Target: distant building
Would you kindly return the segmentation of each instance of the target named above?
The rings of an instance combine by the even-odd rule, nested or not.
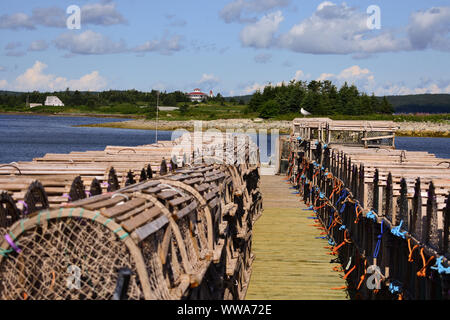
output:
[[[64,106],[64,103],[56,96],[47,96],[46,100],[44,104],[46,106]]]
[[[42,106],[42,104],[40,103],[30,103],[29,106],[31,108]]]
[[[189,93],[188,94],[192,102],[201,102],[205,100],[208,96],[208,95],[202,92],[201,91],[199,88],[195,88],[193,92]]]

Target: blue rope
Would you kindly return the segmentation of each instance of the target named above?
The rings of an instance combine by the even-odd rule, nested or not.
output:
[[[325,198],[325,194],[323,193],[319,193],[319,195],[320,199],[324,199]]]
[[[328,243],[330,246],[335,246],[336,245],[335,241],[331,238],[329,238]]]
[[[393,294],[398,294],[402,292],[402,285],[401,283],[397,281],[394,281],[389,284],[389,291]]]
[[[381,245],[381,243],[383,235],[383,226],[384,220],[382,220],[381,223],[381,233],[377,236],[377,240],[378,239],[375,247],[374,252],[373,258],[377,258]]]
[[[401,232],[400,229],[403,223],[403,220],[401,220],[399,226],[395,227],[391,229],[391,233],[398,237],[400,237],[404,239],[405,239],[405,234],[406,236],[407,231]]]
[[[346,229],[346,226],[345,225],[341,225],[339,229],[339,231],[342,231]]]
[[[327,229],[329,229],[332,223],[333,216],[331,214],[329,218],[329,223]]]
[[[434,270],[437,270],[439,274],[450,274],[450,267],[445,268],[442,264],[443,258],[444,257],[440,257],[436,259],[436,261],[435,266],[431,266],[430,268]]]
[[[339,211],[341,214],[344,212],[346,205],[346,203],[344,203]]]
[[[306,209],[304,210],[313,210],[313,206],[312,205]]]
[[[372,210],[368,212],[367,211],[366,218],[369,219],[370,219],[374,221],[375,222],[377,221],[377,217]]]
[[[342,189],[341,195],[338,199],[335,204],[337,206],[340,201],[346,198],[348,194],[348,191],[344,189],[343,191]]]

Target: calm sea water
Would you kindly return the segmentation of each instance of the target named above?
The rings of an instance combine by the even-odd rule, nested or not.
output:
[[[107,145],[126,146],[134,146],[155,143],[155,131],[106,128],[72,127],[76,125],[123,121],[128,119],[80,117],[63,117],[20,115],[0,115],[0,163],[7,163],[15,161],[30,161],[34,158],[43,156],[47,153],[68,153],[72,151],[103,150]],[[441,158],[450,158],[450,139],[444,138],[418,138],[396,137],[396,148],[414,151],[427,151]],[[158,140],[170,140],[173,132],[165,131],[159,131]],[[270,136],[268,135],[266,148],[270,154],[271,146]],[[267,155],[261,153],[261,161],[267,161]]]
[[[72,127],[78,125],[123,121],[128,119],[80,117],[61,117],[25,115],[0,115],[0,163],[7,163],[15,161],[30,161],[36,157],[41,157],[48,153],[68,153],[72,151],[103,150],[107,145],[126,146],[134,146],[153,143],[155,142],[155,131],[137,130],[106,128]],[[158,131],[158,140],[171,140],[171,132],[163,131]]]

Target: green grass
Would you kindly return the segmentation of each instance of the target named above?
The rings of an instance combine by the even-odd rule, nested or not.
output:
[[[203,103],[199,104],[189,103],[186,113],[179,110],[171,111],[159,111],[159,118],[162,120],[176,120],[180,121],[191,120],[242,119],[250,119],[259,117],[258,113],[252,112],[247,112],[247,105],[236,105],[225,101],[224,105],[217,103]],[[100,106],[92,107],[88,106],[68,107],[49,107],[43,106],[30,109],[23,105],[14,107],[0,106],[0,112],[24,112],[36,114],[56,114],[61,113],[102,115],[103,114],[129,115],[135,117],[151,119],[155,119],[156,115],[147,108],[139,107],[147,104],[144,102],[137,102],[136,104],[124,103],[116,104],[108,106]],[[328,117],[334,120],[380,120],[400,122],[446,122],[450,121],[450,114],[401,114],[395,115],[377,114],[353,116],[345,115],[323,115],[323,117]],[[294,119],[304,117],[299,113],[288,113],[279,115],[269,120],[285,120],[290,121]],[[185,103],[178,103],[179,108]],[[318,114],[309,117],[320,117]]]

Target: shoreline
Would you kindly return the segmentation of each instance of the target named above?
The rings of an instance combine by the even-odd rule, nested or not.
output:
[[[127,115],[121,114],[104,114],[82,113],[46,113],[24,112],[0,112],[0,115],[19,115],[42,116],[65,117],[82,117],[105,118],[117,118],[122,119],[120,118],[129,119],[141,119],[144,117],[140,116],[131,114],[125,114]]]
[[[257,122],[247,119],[236,119],[232,120],[228,119],[226,120],[220,120],[202,121],[202,130],[215,129],[222,131],[229,129],[234,130],[242,130],[247,131],[248,129],[261,130],[266,130],[269,132],[272,130],[279,130],[280,134],[290,134],[291,121],[265,121]],[[398,123],[399,129],[395,135],[399,137],[429,137],[450,138],[450,123],[429,123],[425,122],[421,123],[406,122],[404,123]],[[81,125],[78,127],[100,127],[124,129],[145,130],[156,130],[156,121],[139,119],[119,122],[110,122],[97,124]],[[158,130],[167,131],[173,131],[179,129],[184,129],[188,131],[193,131],[195,120],[181,121],[164,121],[158,121]]]
[[[0,115],[27,115],[40,116],[63,117],[86,117],[112,119],[133,119],[130,120],[81,125],[74,127],[98,127],[124,129],[143,130],[152,130],[173,131],[179,129],[184,129],[188,131],[194,131],[194,122],[197,120],[188,120],[184,121],[176,120],[160,120],[157,127],[155,120],[145,120],[142,116],[130,114],[104,114],[82,113],[45,113],[23,112],[0,112]],[[290,134],[291,121],[281,120],[272,120],[254,121],[251,119],[220,119],[216,120],[202,121],[203,126],[202,130],[217,129],[224,132],[228,129],[245,131],[249,129],[262,130],[279,130],[279,134]],[[399,137],[423,137],[450,138],[450,122],[439,123],[427,122],[398,122],[399,129],[395,134]]]

